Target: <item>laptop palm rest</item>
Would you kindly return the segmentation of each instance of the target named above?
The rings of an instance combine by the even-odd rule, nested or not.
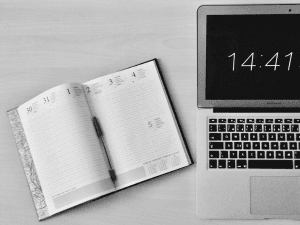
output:
[[[251,202],[250,204],[251,214],[262,215],[295,215],[300,214],[300,177],[270,177],[259,176],[255,177],[250,177],[250,194]]]

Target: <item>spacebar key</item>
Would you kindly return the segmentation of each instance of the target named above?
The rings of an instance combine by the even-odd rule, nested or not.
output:
[[[248,168],[251,169],[293,169],[293,160],[248,160]]]

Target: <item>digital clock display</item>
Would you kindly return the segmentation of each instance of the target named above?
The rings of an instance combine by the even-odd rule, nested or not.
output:
[[[268,100],[282,100],[289,99],[291,100],[300,99],[300,31],[297,27],[298,22],[300,22],[300,15],[282,14],[278,15],[207,15],[206,62],[206,99],[211,100]]]

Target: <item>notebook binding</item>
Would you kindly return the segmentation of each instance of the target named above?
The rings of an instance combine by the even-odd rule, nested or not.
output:
[[[45,199],[35,167],[30,151],[24,131],[17,108],[7,111],[7,113],[13,133],[20,156],[29,187],[37,213],[39,220],[43,220],[50,216],[48,210]]]

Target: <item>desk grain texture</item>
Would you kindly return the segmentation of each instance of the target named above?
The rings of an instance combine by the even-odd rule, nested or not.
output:
[[[0,224],[106,224],[139,224],[289,224],[299,224],[298,221],[269,220],[265,221],[207,221],[198,219],[195,213],[196,207],[196,164],[186,168],[143,183],[119,192],[82,205],[62,213],[42,222],[38,221],[24,173],[6,114],[7,110],[15,107],[34,97],[40,93],[54,86],[72,81],[83,82],[154,58],[158,59],[164,79],[193,159],[196,160],[196,116],[197,44],[196,11],[201,4],[272,3],[281,1],[264,2],[258,1],[240,1],[154,0],[150,1],[126,0],[76,0],[72,1],[62,0],[45,1],[35,0],[30,1],[20,0],[0,0],[0,138]]]

